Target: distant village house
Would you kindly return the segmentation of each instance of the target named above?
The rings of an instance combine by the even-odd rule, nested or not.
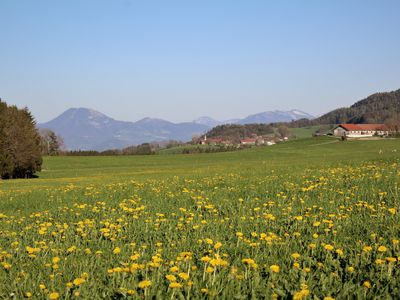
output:
[[[389,135],[389,130],[385,124],[340,124],[333,130],[333,134],[340,137],[359,138],[377,136],[385,136]]]
[[[244,138],[246,139],[241,139],[240,142],[241,145],[255,145],[257,141],[257,139],[255,138]]]
[[[222,139],[218,138],[207,138],[207,136],[206,136],[198,142],[200,143],[198,144],[205,145],[218,145],[223,143],[224,141]]]
[[[267,139],[265,137],[254,135],[254,137],[250,137],[241,139],[238,146],[240,145],[243,146],[263,145],[267,145],[270,146],[275,144],[277,140],[273,138]],[[238,145],[231,141],[220,138],[207,138],[207,136],[202,137],[204,138],[199,139],[197,143],[203,145],[211,145],[213,146],[218,145],[222,145],[229,146]]]

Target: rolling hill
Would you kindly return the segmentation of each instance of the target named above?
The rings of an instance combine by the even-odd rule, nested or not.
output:
[[[300,120],[292,122],[289,126],[296,127],[300,127],[314,125],[329,124],[352,123],[376,123],[399,122],[400,118],[400,89],[390,92],[376,93],[371,95],[364,99],[357,102],[351,106],[342,108],[336,109],[317,118],[312,120]]]

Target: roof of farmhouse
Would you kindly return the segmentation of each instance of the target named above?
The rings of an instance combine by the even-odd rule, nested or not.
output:
[[[388,129],[386,125],[384,124],[340,124],[339,127],[341,127],[348,131],[387,131]]]

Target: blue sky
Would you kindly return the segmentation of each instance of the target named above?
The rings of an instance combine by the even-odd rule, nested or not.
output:
[[[118,119],[133,121],[149,116],[167,119],[175,122],[191,120],[204,115],[223,120],[269,110],[300,109],[313,114],[320,114],[341,106],[348,106],[374,92],[394,90],[400,88],[400,1],[329,1],[325,0],[305,1],[263,1],[187,0],[183,1],[79,0],[50,1],[38,0],[0,0],[0,97],[8,103],[29,107],[39,122],[48,121],[70,107],[90,107]]]

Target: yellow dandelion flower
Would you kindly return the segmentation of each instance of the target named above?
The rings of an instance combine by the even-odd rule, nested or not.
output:
[[[316,244],[312,243],[310,243],[309,246],[310,249],[315,249],[316,248]]]
[[[270,268],[271,271],[275,273],[279,273],[280,271],[280,267],[277,265],[271,265]]]
[[[213,268],[209,266],[209,267],[206,268],[206,272],[208,273],[212,273],[214,270],[214,268]]]
[[[372,247],[370,246],[364,246],[363,248],[363,252],[368,252],[372,251]]]
[[[167,275],[165,276],[168,281],[173,282],[177,280],[176,276],[172,275]]]
[[[55,292],[53,292],[49,295],[49,299],[55,300],[53,299],[59,299],[60,295],[59,297],[59,293]]]
[[[58,257],[54,257],[53,259],[52,257],[52,262],[53,264],[57,264],[60,260],[60,258]]]
[[[349,273],[353,273],[355,269],[353,268],[355,267],[349,266],[347,269],[347,270]]]
[[[185,280],[185,281],[189,279],[189,275],[186,273],[182,273],[184,272],[178,274],[178,275],[181,279]]]
[[[207,263],[211,261],[211,258],[209,256],[205,256],[200,259],[203,263],[204,262]]]
[[[74,278],[73,284],[76,286],[78,286],[82,284],[86,281],[84,278],[76,278],[75,280]]]
[[[370,287],[371,289],[371,283],[368,281],[364,281],[363,286],[369,289]]]
[[[344,254],[343,250],[342,249],[338,249],[335,251],[339,256],[343,256]]]
[[[296,253],[291,254],[291,257],[295,259],[298,259],[301,255],[299,253],[295,252]]]
[[[170,268],[170,272],[171,272],[175,273],[179,271],[179,268],[176,266],[174,266]]]
[[[396,262],[397,262],[397,259],[394,257],[386,257],[386,261],[391,262],[389,263]]]
[[[140,282],[139,281],[138,287],[142,289],[145,289],[151,286],[152,284],[153,283],[149,280],[144,280]]]
[[[387,250],[388,249],[384,246],[379,246],[377,250],[380,252],[386,252]]]
[[[214,245],[215,250],[216,249],[219,249],[222,245],[222,243],[218,242]]]
[[[175,289],[180,288],[181,288],[184,286],[180,283],[176,282],[172,282],[169,284],[169,288]]]
[[[296,292],[293,296],[293,300],[300,300],[307,297],[310,293],[311,292],[307,289],[303,289],[298,292]]]

